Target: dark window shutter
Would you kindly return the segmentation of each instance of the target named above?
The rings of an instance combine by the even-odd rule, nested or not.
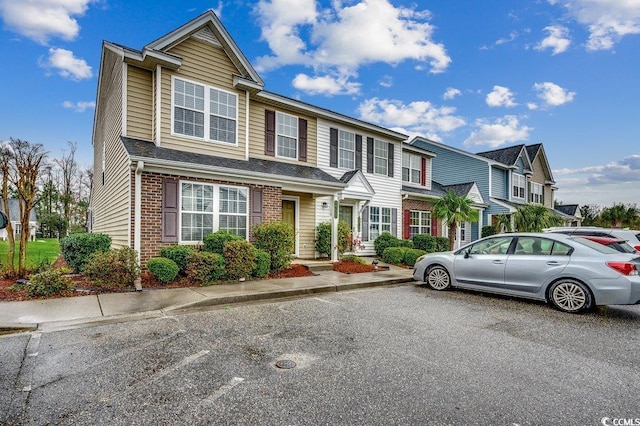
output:
[[[178,197],[179,193],[178,188],[179,182],[177,179],[169,178],[163,178],[163,185],[162,220],[162,242],[172,242],[174,243],[179,241],[178,228],[179,202]]]
[[[543,185],[542,190],[542,195],[541,195],[542,197],[541,204],[545,205],[545,188]]]
[[[298,136],[299,140],[298,142],[299,146],[298,153],[298,157],[299,161],[307,162],[307,120],[303,119],[298,119]]]
[[[373,154],[374,146],[374,139],[371,137],[367,137],[367,172],[369,173],[373,173],[374,169],[374,152]]]
[[[334,128],[330,128],[330,167],[338,167],[338,129]]]
[[[362,170],[362,135],[356,135],[355,138],[356,143],[355,144],[355,168],[359,170]]]
[[[426,186],[426,167],[427,159],[423,157],[422,159],[421,170],[421,182],[422,186]]]
[[[438,222],[433,213],[432,211],[431,220],[431,235],[435,237],[438,235]]]
[[[259,188],[252,188],[250,196],[251,198],[251,226],[258,225],[262,223],[263,197],[263,190]]]
[[[397,220],[398,212],[396,208],[392,208],[394,209],[391,209],[391,221],[392,235],[397,237]]]
[[[369,207],[365,207],[363,210],[362,217],[362,241],[368,241],[369,231]]]
[[[403,225],[403,238],[405,239],[409,239],[410,237],[410,210],[404,210]]]
[[[394,146],[391,142],[388,145],[388,176],[393,178],[394,174]]]
[[[265,110],[265,154],[273,156],[275,155],[275,111]]]

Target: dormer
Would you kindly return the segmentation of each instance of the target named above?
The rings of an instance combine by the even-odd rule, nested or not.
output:
[[[430,190],[432,185],[432,159],[437,156],[435,153],[416,147],[404,144],[402,151],[402,179],[403,185],[413,186],[428,189]]]

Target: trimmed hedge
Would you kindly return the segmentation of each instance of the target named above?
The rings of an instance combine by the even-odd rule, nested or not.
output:
[[[408,266],[413,267],[417,259],[421,256],[428,253],[426,251],[418,249],[407,249],[404,254],[402,263]]]
[[[223,254],[225,261],[225,265],[227,277],[231,279],[237,279],[250,277],[252,272],[255,268],[256,264],[255,260],[257,255],[257,249],[249,242],[245,240],[230,240],[225,243],[223,250]]]
[[[389,247],[384,250],[382,256],[382,260],[387,263],[396,264],[402,264],[404,258],[405,252],[410,249],[404,247]]]
[[[450,241],[448,237],[436,237],[436,247],[435,251],[438,252],[442,252],[449,251],[450,247]]]
[[[426,234],[415,234],[412,238],[414,248],[417,249],[423,250],[429,253],[436,251],[436,238],[430,235]]]
[[[192,280],[204,285],[211,285],[216,283],[225,276],[225,262],[224,258],[221,254],[208,252],[199,252],[195,251],[188,256],[187,277]]]
[[[48,296],[61,293],[68,290],[73,290],[73,283],[71,279],[65,276],[68,270],[58,269],[50,269],[30,276],[28,287],[28,293],[29,297],[33,297]]]
[[[102,288],[115,289],[134,286],[134,281],[140,276],[140,271],[137,259],[137,254],[135,250],[129,247],[125,247],[120,249],[112,249],[102,252],[96,252],[90,257],[85,266],[83,273],[92,284]]]
[[[179,271],[179,267],[173,260],[163,257],[158,257],[149,259],[146,264],[147,268],[152,275],[161,282],[166,283],[174,281],[178,275]]]
[[[204,236],[203,241],[203,251],[208,252],[215,253],[223,255],[223,252],[225,244],[230,241],[235,241],[244,240],[243,237],[228,231],[216,231],[218,232],[211,233]]]
[[[271,258],[271,263],[270,267],[271,271],[278,272],[290,266],[295,242],[295,236],[293,228],[290,224],[280,221],[276,221],[258,225],[253,228],[253,234],[255,238],[254,244],[257,249],[263,250],[270,254]]]
[[[112,241],[108,235],[97,233],[78,233],[71,234],[63,238],[60,242],[60,248],[64,259],[68,266],[72,268],[76,274],[82,272],[91,255],[97,252],[103,252],[109,250]]]
[[[388,232],[384,232],[375,239],[374,244],[374,248],[377,255],[379,257],[383,256],[383,252],[388,248],[393,247],[398,247],[413,248],[413,242],[410,240],[403,240],[396,237],[392,235]]]
[[[330,258],[331,252],[331,222],[324,222],[316,225],[316,230],[315,251],[319,253],[321,256],[325,255]]]
[[[267,276],[270,271],[271,259],[270,255],[266,251],[257,249],[256,251],[255,266],[251,274],[254,277],[259,278],[263,278]]]
[[[161,257],[169,259],[175,262],[178,267],[180,275],[186,275],[186,271],[188,262],[189,255],[195,251],[195,249],[193,246],[185,245],[171,245],[173,246],[162,247],[159,253]]]

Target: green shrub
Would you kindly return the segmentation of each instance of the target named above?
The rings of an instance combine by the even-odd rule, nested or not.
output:
[[[315,251],[319,253],[321,257],[322,256],[331,257],[331,222],[324,222],[316,225],[316,230]]]
[[[251,274],[253,277],[260,278],[264,278],[269,274],[271,262],[271,258],[269,254],[265,251],[256,249],[255,267]]]
[[[118,249],[112,249],[102,252],[97,252],[92,255],[86,263],[82,274],[90,281],[92,285],[108,289],[116,289],[128,287],[132,287],[135,280],[140,276],[140,269],[137,260],[137,254],[135,250],[128,247]]]
[[[413,267],[417,259],[421,256],[427,253],[426,251],[418,249],[407,249],[404,254],[403,261],[402,263],[411,267]]]
[[[381,257],[386,249],[390,247],[396,247],[398,243],[398,238],[393,236],[388,232],[384,232],[375,239],[374,244],[374,248],[377,256]]]
[[[191,280],[195,281],[203,285],[211,285],[216,283],[225,276],[225,262],[224,258],[221,254],[208,252],[201,252],[195,251],[188,256],[187,277]]]
[[[402,264],[404,258],[405,252],[410,249],[404,247],[389,247],[384,250],[382,256],[382,260],[387,263],[396,264]]]
[[[224,245],[223,252],[226,268],[227,277],[231,279],[237,279],[250,277],[252,272],[255,268],[256,264],[255,260],[257,255],[257,249],[252,244],[245,240],[231,240]]]
[[[148,270],[155,278],[161,282],[166,283],[172,282],[177,277],[179,272],[179,268],[177,264],[173,260],[163,257],[159,257],[157,258],[152,258],[148,260],[146,265]]]
[[[495,227],[490,225],[487,226],[483,226],[481,232],[481,236],[482,238],[497,234]]]
[[[450,241],[448,237],[436,237],[436,246],[435,250],[436,252],[440,252],[449,251],[450,249]]]
[[[244,240],[243,237],[228,231],[216,231],[218,232],[211,233],[204,236],[203,241],[203,251],[208,252],[215,253],[223,255],[223,251],[225,244],[229,241],[233,241]]]
[[[271,271],[278,272],[290,266],[292,254],[294,250],[295,238],[293,227],[291,225],[281,221],[272,222],[258,225],[252,229],[255,239],[254,246],[269,253],[271,257]]]
[[[408,240],[398,239],[397,242],[397,247],[402,247],[411,249],[414,248],[413,242],[412,240]]]
[[[345,255],[341,256],[341,261],[350,261],[359,263],[364,264],[368,264],[368,262],[364,259],[356,255]]]
[[[164,247],[160,249],[160,256],[171,260],[175,262],[179,269],[179,274],[186,275],[187,264],[189,255],[195,251],[195,249],[193,246],[185,245],[174,245],[170,246]]]
[[[64,275],[70,271],[62,269],[51,269],[31,275],[29,281],[28,289],[29,289],[28,297],[33,297],[48,296],[61,293],[69,290],[73,290],[73,284],[72,280]]]
[[[103,252],[109,249],[111,245],[111,239],[108,235],[96,233],[78,233],[68,235],[60,241],[60,248],[65,261],[73,270],[76,273],[82,272],[87,262],[91,255],[97,252]]]
[[[414,248],[426,251],[426,252],[431,253],[435,251],[436,247],[436,240],[433,236],[426,234],[415,234],[412,239]]]

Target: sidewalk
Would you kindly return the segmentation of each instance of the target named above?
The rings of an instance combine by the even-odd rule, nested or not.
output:
[[[318,275],[300,278],[273,279],[204,287],[165,289],[144,289],[138,292],[112,293],[65,298],[12,302],[0,302],[0,335],[3,331],[36,330],[48,331],[90,323],[118,322],[136,318],[149,318],[165,316],[166,314],[206,307],[251,301],[290,297],[312,294],[343,291],[361,288],[394,284],[412,281],[412,270],[391,266],[388,271],[382,271],[353,274],[345,274],[332,271],[319,271]]]

